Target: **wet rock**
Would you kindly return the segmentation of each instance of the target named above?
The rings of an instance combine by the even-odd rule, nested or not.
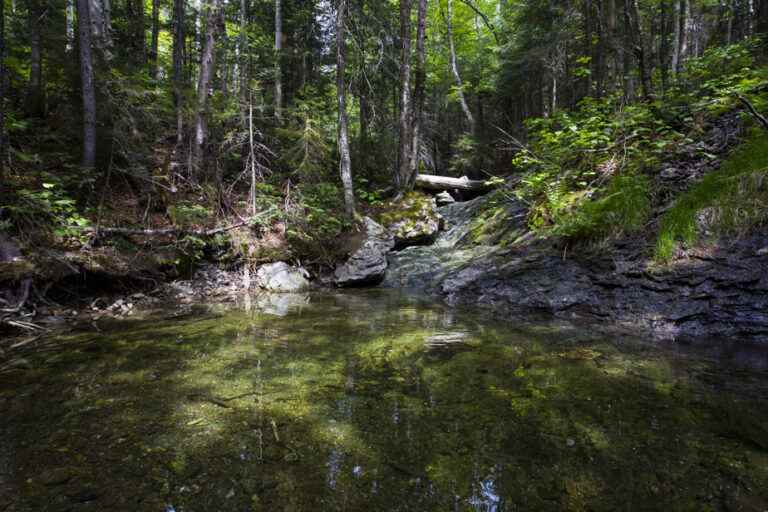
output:
[[[297,292],[305,290],[310,287],[309,276],[307,271],[301,268],[293,267],[284,262],[279,262],[261,266],[256,273],[254,284],[257,287],[265,291],[278,292]]]
[[[333,277],[334,284],[341,287],[355,286],[378,283],[383,279],[388,265],[386,255],[395,245],[394,239],[388,231],[367,216],[364,220],[366,233],[365,239],[361,247],[351,255],[347,262],[337,268]]]

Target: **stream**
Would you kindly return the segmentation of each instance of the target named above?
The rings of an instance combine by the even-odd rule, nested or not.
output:
[[[92,329],[57,338],[53,347],[0,374],[0,511],[226,511],[413,510],[423,511],[584,510],[765,510],[768,506],[768,349],[720,340],[688,346],[592,333],[563,322],[531,318],[522,324],[471,308],[449,308],[423,297],[390,290],[378,290],[255,297],[236,305],[209,305],[137,319],[99,323],[100,333]]]

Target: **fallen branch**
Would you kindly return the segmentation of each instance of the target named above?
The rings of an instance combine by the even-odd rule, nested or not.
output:
[[[744,96],[739,94],[737,96],[741,103],[745,105],[753,117],[755,117],[762,126],[768,131],[768,119],[764,116],[758,112],[748,99]]]
[[[257,223],[268,214],[273,213],[273,209],[269,209],[257,215],[253,216],[231,225],[212,229],[187,229],[177,228],[155,229],[143,229],[112,227],[102,228],[84,227],[80,229],[85,233],[93,233],[97,237],[103,234],[109,235],[152,236],[188,235],[200,237],[209,237],[249,225],[252,225]]]

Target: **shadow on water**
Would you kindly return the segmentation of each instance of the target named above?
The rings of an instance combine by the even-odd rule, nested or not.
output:
[[[764,352],[730,354],[598,337],[562,323],[514,325],[470,310],[454,310],[393,292],[371,291],[344,294],[289,297],[251,302],[251,311],[220,309],[174,319],[116,322],[104,335],[75,335],[60,342],[78,348],[42,355],[26,369],[0,373],[0,511],[108,511],[441,510],[763,510],[768,508],[768,383]]]

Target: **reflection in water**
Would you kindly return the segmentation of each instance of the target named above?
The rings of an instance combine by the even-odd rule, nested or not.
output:
[[[744,346],[659,346],[627,338],[606,339],[563,323],[512,324],[496,321],[477,311],[450,309],[397,293],[372,291],[355,293],[256,297],[240,311],[223,307],[205,315],[165,321],[127,321],[94,338],[92,333],[58,340],[77,348],[41,355],[26,369],[0,374],[0,511],[17,512],[44,510],[151,510],[182,512],[221,510],[251,511],[356,510],[472,511],[535,510],[762,510],[768,508],[768,368],[765,351]]]

